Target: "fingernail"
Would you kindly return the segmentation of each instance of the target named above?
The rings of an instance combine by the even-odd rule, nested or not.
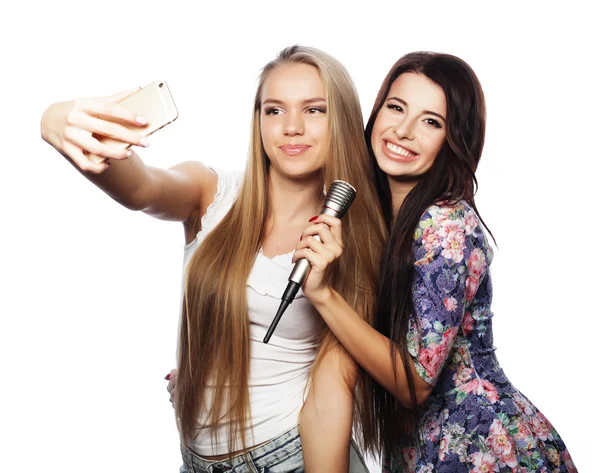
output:
[[[319,216],[315,216],[313,217],[308,221],[311,222],[315,221],[318,217]]]
[[[128,150],[126,154],[127,158],[128,158],[132,157],[133,153],[133,151],[129,150]]]
[[[146,125],[147,123],[147,121],[145,117],[140,115],[136,117],[137,124],[138,123],[142,125]]]
[[[164,379],[166,380],[170,380],[171,379],[171,375],[170,373],[166,375]]]
[[[150,142],[147,137],[142,137],[140,140],[140,144],[145,147],[146,147],[150,146]]]

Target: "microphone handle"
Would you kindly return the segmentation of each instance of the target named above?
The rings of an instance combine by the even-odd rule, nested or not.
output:
[[[277,314],[269,327],[263,340],[264,344],[268,343],[283,314],[289,305],[293,300],[298,291],[308,276],[311,268],[310,263],[304,258],[297,261],[288,279],[288,284],[282,298]],[[323,205],[321,212],[323,214],[329,215],[337,218],[341,214],[337,211]],[[321,241],[319,235],[314,235],[313,238],[315,238],[319,241]]]
[[[302,286],[309,274],[311,269],[310,263],[305,259],[303,258],[297,261],[288,279],[290,282],[294,282],[300,286]],[[335,210],[325,206],[324,205],[320,213],[338,218],[339,212]],[[321,242],[319,235],[315,235],[312,237]]]

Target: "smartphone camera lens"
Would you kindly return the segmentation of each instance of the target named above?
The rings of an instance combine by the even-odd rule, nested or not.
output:
[[[159,87],[162,88],[164,84],[165,83],[160,82],[162,83],[159,83]]]

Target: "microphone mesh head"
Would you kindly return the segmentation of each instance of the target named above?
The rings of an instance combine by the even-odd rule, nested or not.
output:
[[[336,210],[339,215],[338,218],[341,218],[346,212],[356,197],[356,191],[354,187],[345,181],[339,180],[335,180],[331,185],[326,196],[324,204],[325,206]]]

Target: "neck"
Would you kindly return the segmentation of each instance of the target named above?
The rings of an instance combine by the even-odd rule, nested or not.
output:
[[[392,213],[393,219],[395,219],[406,197],[411,190],[417,185],[418,181],[410,181],[405,178],[397,179],[392,176],[388,176],[388,181],[390,189],[392,205]]]
[[[318,173],[301,179],[290,179],[281,175],[272,168],[269,173],[268,187],[270,207],[270,212],[269,219],[272,225],[287,225],[301,221],[306,222],[314,216],[319,214],[322,206],[323,198],[322,188],[319,188],[321,184],[321,179]]]

